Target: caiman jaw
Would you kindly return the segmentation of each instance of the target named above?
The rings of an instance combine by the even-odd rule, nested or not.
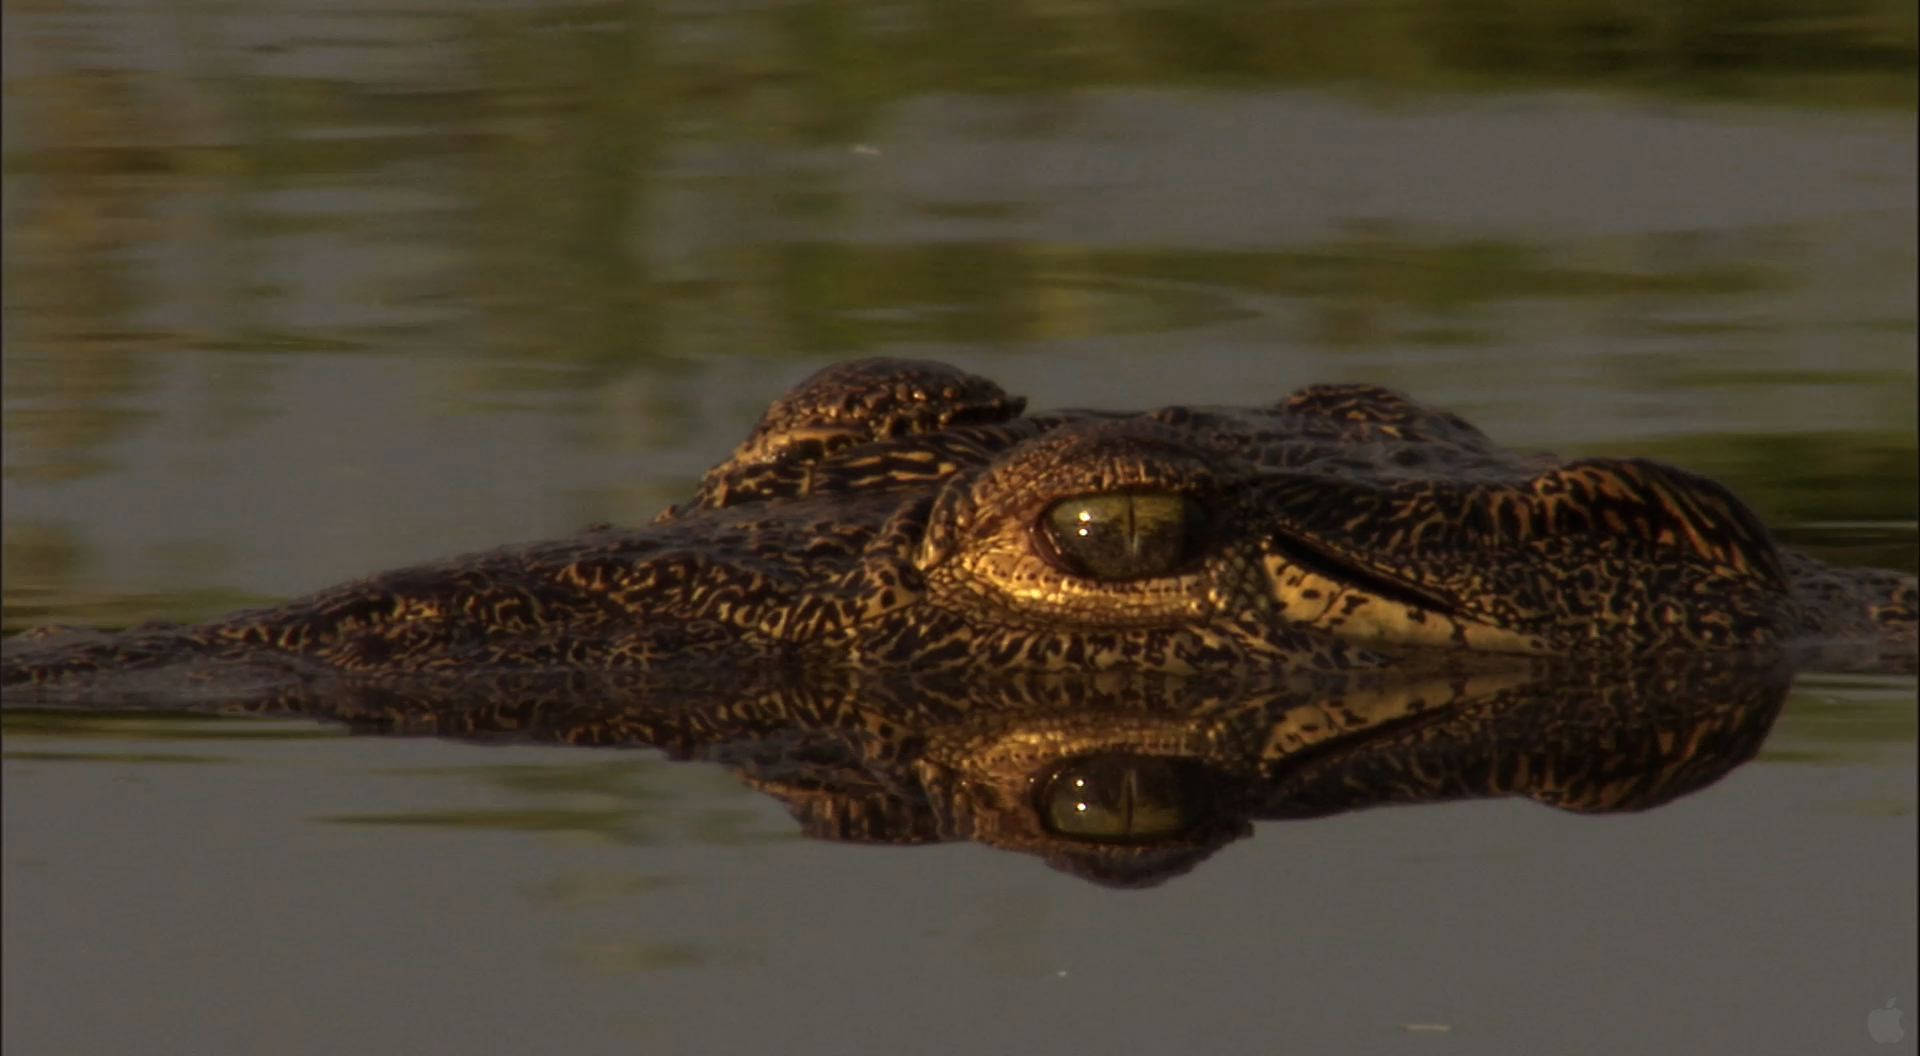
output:
[[[1392,646],[1463,648],[1495,653],[1544,655],[1553,651],[1543,639],[1489,623],[1472,615],[1443,594],[1382,569],[1370,568],[1300,534],[1276,535],[1262,560],[1281,619],[1349,640]]]

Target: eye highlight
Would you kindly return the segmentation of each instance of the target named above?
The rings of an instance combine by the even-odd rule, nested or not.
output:
[[[1183,494],[1152,492],[1117,492],[1077,496],[1057,501],[1044,512],[1036,526],[1042,553],[1065,572],[1098,580],[1120,581],[1170,575],[1193,563],[1201,551],[1206,519],[1201,503]]]

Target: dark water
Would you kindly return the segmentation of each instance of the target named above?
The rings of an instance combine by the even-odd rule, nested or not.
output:
[[[418,8],[10,5],[5,34],[4,624],[197,618],[434,556],[652,517],[738,440],[770,397],[825,362],[857,354],[935,356],[986,374],[1043,407],[1262,402],[1311,380],[1378,380],[1455,411],[1518,448],[1655,455],[1727,481],[1787,537],[1834,559],[1915,568],[1915,19],[1909,4],[1655,9],[1566,4],[1395,4],[1253,12],[1229,5],[1138,5],[1110,17],[1049,5],[564,6],[511,3]],[[1112,891],[979,844],[857,848],[802,839],[787,812],[718,769],[632,752],[354,737],[321,724],[108,717],[8,721],[4,768],[5,1041],[10,1052],[909,1051],[1912,1052],[1916,1001],[1913,680],[1806,675],[1755,760],[1707,789],[1645,814],[1574,816],[1519,799],[1384,809],[1261,825],[1192,873],[1147,891]],[[1876,1046],[1865,1017],[1891,999],[1908,1012],[1906,1041]]]

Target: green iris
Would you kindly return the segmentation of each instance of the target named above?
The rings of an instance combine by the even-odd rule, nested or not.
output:
[[[1150,842],[1175,837],[1193,828],[1206,810],[1196,765],[1180,760],[1149,756],[1107,755],[1069,761],[1047,777],[1040,792],[1040,804],[1047,828],[1058,835],[1084,840],[1127,843]]]
[[[1199,552],[1205,517],[1200,503],[1186,496],[1172,493],[1120,492],[1077,496],[1057,501],[1045,511],[1040,525],[1057,563],[1073,574],[1101,580],[1131,580],[1171,574],[1190,564]]]

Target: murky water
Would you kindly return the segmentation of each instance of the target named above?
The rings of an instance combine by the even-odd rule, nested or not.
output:
[[[4,625],[202,617],[427,558],[652,516],[733,445],[772,396],[828,360],[870,354],[938,357],[986,374],[1041,407],[1262,402],[1310,380],[1378,380],[1455,411],[1515,447],[1660,456],[1728,482],[1787,537],[1837,560],[1916,567],[1914,16],[1906,7],[1679,17],[1545,5],[1387,5],[1246,15],[1194,4],[1105,18],[1047,5],[708,8],[506,3],[341,14],[321,7],[13,5],[5,36]],[[1511,800],[1377,810],[1261,826],[1201,868],[1149,891],[1110,891],[978,844],[875,849],[802,840],[786,810],[717,769],[630,752],[352,737],[316,724],[98,717],[8,722],[4,768],[5,1039],[10,1052],[848,1051],[1198,1050],[1827,1052],[1869,1048],[1868,1011],[1915,1004],[1915,711],[1912,679],[1805,676],[1755,761],[1705,790],[1644,814],[1583,817]]]

